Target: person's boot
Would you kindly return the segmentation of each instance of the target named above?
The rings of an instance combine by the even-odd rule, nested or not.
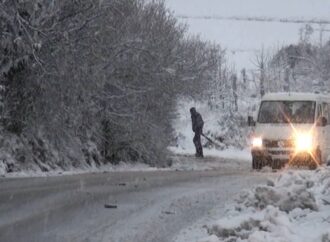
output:
[[[195,156],[196,158],[199,157],[199,151],[197,147],[196,149]]]
[[[203,151],[201,147],[199,147],[198,152],[198,157],[203,158],[204,156],[203,155]]]

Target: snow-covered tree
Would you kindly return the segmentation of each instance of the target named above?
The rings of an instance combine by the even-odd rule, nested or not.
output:
[[[51,160],[38,153],[35,162],[47,162],[64,167],[70,163],[77,166],[85,160],[89,163],[116,162],[121,160],[142,161],[155,165],[164,165],[166,161],[167,146],[172,137],[171,121],[173,117],[176,98],[181,95],[190,95],[197,98],[207,96],[215,78],[214,73],[218,71],[219,48],[196,37],[187,36],[185,26],[178,23],[176,19],[161,1],[126,0],[116,1],[105,0],[101,1],[86,0],[72,1],[58,1],[40,0],[24,1],[14,0],[12,1],[0,1],[0,63],[3,107],[2,124],[6,131],[28,140],[27,147],[34,147],[31,152],[47,149],[46,143],[58,151],[59,155]],[[90,152],[91,143],[95,144],[97,151]]]

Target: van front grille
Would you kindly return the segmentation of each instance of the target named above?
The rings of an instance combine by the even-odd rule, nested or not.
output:
[[[292,155],[293,151],[289,150],[270,150],[267,152],[271,155],[284,155],[288,156]]]
[[[267,148],[290,148],[294,147],[294,143],[293,140],[271,140],[265,139],[264,141],[263,139],[264,146]]]

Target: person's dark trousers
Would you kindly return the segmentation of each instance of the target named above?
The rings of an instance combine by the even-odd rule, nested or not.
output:
[[[197,132],[199,131],[195,132],[195,135],[193,139],[193,142],[195,146],[196,150],[196,157],[203,157],[203,149],[201,143],[201,132]]]

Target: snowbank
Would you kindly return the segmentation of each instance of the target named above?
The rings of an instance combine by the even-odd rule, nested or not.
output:
[[[204,148],[204,155],[207,156],[222,158],[227,159],[243,161],[250,162],[252,159],[251,153],[250,149],[246,148],[247,149],[241,149],[233,147],[229,147],[229,148],[222,150],[218,150],[214,148],[208,149],[209,148]],[[177,155],[189,155],[193,156],[195,153],[195,148],[185,149],[183,149],[179,147],[169,147],[169,150],[173,153]]]
[[[132,172],[164,171],[201,171],[214,170],[229,171],[248,170],[252,164],[249,162],[249,153],[245,153],[245,151],[241,151],[235,154],[235,149],[230,150],[220,151],[211,150],[204,159],[198,159],[189,154],[183,153],[177,156],[172,157],[172,163],[171,167],[161,168],[152,167],[146,164],[140,163],[136,163],[120,162],[116,165],[110,164],[105,165],[81,168],[74,168],[64,171],[61,169],[57,169],[45,172],[38,170],[26,170],[7,173],[4,166],[2,174],[1,171],[2,167],[0,162],[0,176],[8,178],[27,177],[43,177],[56,176],[75,175],[89,173],[119,172]]]
[[[270,242],[303,242],[326,242],[330,241],[330,169],[321,168],[313,172],[309,171],[286,171],[277,178],[276,181],[269,180],[266,185],[260,185],[249,191],[245,191],[240,194],[233,205],[228,208],[226,216],[212,225],[207,227],[210,237],[200,241],[207,242],[223,241],[227,242],[232,241],[261,242],[265,241]]]
[[[146,164],[140,163],[119,162],[117,165],[110,164],[98,166],[89,166],[78,168],[72,167],[65,171],[63,169],[59,168],[45,172],[37,169],[33,170],[21,170],[21,171],[6,173],[6,166],[2,166],[0,161],[0,176],[5,177],[46,177],[51,176],[74,175],[89,173],[120,172],[157,171],[155,170],[170,171],[201,171],[221,169],[223,171],[249,170],[251,166],[251,155],[249,149],[241,150],[234,148],[230,148],[225,150],[207,149],[205,151],[206,158],[202,159],[194,158],[194,151],[183,150],[176,147],[172,147],[168,149],[175,155],[171,159],[172,164],[170,167],[160,168],[152,167]]]
[[[133,163],[121,162],[116,165],[110,164],[97,167],[75,168],[71,168],[70,170],[64,171],[60,169],[46,172],[31,170],[8,173],[0,174],[3,177],[11,178],[24,177],[47,177],[56,176],[75,175],[89,173],[93,173],[116,172],[125,172],[148,171],[152,171],[159,170],[158,168],[152,167],[146,164],[140,163]],[[1,165],[0,168],[1,170]]]

